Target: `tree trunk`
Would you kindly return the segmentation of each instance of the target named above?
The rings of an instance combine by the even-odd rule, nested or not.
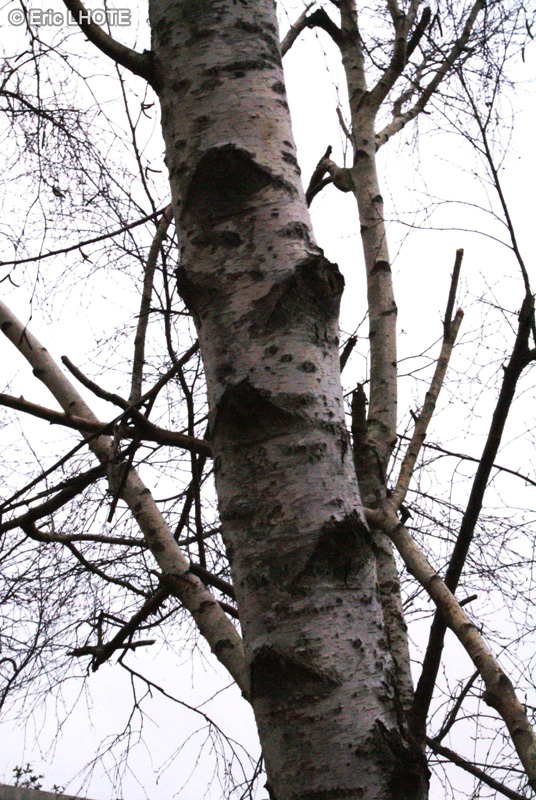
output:
[[[150,13],[168,167],[182,254],[177,274],[179,289],[196,322],[207,381],[216,480],[223,533],[232,570],[251,678],[251,697],[265,759],[271,797],[280,800],[335,800],[365,798],[416,800],[426,797],[427,771],[422,757],[407,741],[378,594],[375,557],[361,506],[345,422],[339,367],[337,312],[344,283],[336,265],[329,263],[314,241],[296,159],[282,73],[274,2],[270,0],[151,0]]]

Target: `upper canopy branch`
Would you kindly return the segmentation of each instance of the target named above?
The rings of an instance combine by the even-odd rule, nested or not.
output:
[[[393,19],[395,31],[395,39],[390,62],[387,68],[374,87],[367,95],[367,104],[373,108],[378,108],[402,73],[407,62],[408,35],[414,24],[415,19],[421,0],[412,0],[407,14],[400,12],[397,3],[391,1],[387,3]],[[412,51],[415,49],[426,28],[430,18],[430,11],[425,9],[424,13],[412,42]]]
[[[456,40],[442,61],[433,78],[423,90],[414,105],[406,112],[397,114],[390,123],[383,128],[376,136],[376,144],[377,148],[381,147],[394,135],[403,129],[406,125],[423,111],[431,97],[433,96],[440,84],[447,75],[461,54],[468,42],[479,13],[485,6],[485,0],[475,0],[467,18],[461,34]]]
[[[158,92],[158,81],[152,58],[152,53],[148,51],[140,53],[118,42],[91,19],[91,13],[80,0],[63,0],[65,5],[70,12],[82,31],[95,46],[118,64],[125,67],[135,74],[145,79],[154,89]]]

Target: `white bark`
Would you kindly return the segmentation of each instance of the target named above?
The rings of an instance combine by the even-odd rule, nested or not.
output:
[[[314,242],[297,167],[281,67],[273,0],[201,2],[193,0],[152,0],[150,10],[167,158],[182,252],[178,276],[180,290],[195,318],[206,372],[222,530],[230,558],[251,675],[251,694],[273,796],[278,800],[326,798],[424,798],[426,766],[405,740],[394,688],[395,681],[377,592],[375,558],[363,517],[345,425],[339,370],[337,314],[343,281],[336,266],[328,262]]]
[[[250,691],[241,638],[231,622],[212,595],[196,576],[189,572],[189,562],[176,543],[149,490],[143,483],[134,469],[130,469],[122,490],[121,496],[131,510],[160,569],[172,592],[191,613],[200,631],[217,657],[228,670],[244,693]],[[0,329],[31,365],[35,376],[41,380],[67,414],[95,423],[99,421],[48,352],[4,304],[0,301]],[[101,463],[108,465],[108,475],[111,491],[118,488],[121,477],[121,465],[114,463],[113,443],[110,436],[88,437],[88,446]]]
[[[365,438],[355,463],[364,504],[374,506],[385,494],[387,465],[396,441],[397,397],[396,307],[384,218],[384,205],[376,169],[375,122],[378,106],[370,101],[365,70],[364,55],[359,33],[357,10],[354,0],[343,0],[341,7],[341,31],[340,47],[350,100],[354,162],[349,170],[358,207],[367,281],[367,295],[369,315],[370,365],[370,394]],[[390,540],[377,530],[373,532],[383,613],[391,652],[396,668],[396,691],[402,707],[408,712],[414,699],[407,634],[400,593],[399,580]]]

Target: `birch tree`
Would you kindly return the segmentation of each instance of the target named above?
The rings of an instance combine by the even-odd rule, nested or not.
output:
[[[488,437],[447,566],[431,564],[407,527],[407,496],[462,324],[463,312],[455,309],[463,251],[457,253],[444,317],[442,342],[433,377],[393,473],[393,453],[397,443],[397,316],[382,187],[377,168],[377,152],[431,109],[466,89],[465,107],[480,125],[482,148],[502,203],[501,185],[486,134],[487,126],[472,93],[478,80],[497,81],[492,59],[502,45],[518,42],[528,11],[519,3],[427,4],[390,0],[367,7],[350,0],[308,6],[281,39],[274,0],[149,0],[151,49],[141,52],[125,46],[94,22],[80,0],[63,1],[90,43],[117,66],[119,92],[132,74],[147,85],[141,111],[158,101],[171,197],[141,219],[156,219],[156,231],[146,259],[128,389],[121,395],[106,390],[64,358],[62,367],[26,323],[0,304],[0,328],[59,404],[61,412],[5,393],[1,404],[78,431],[79,439],[60,466],[84,447],[95,457],[88,470],[58,485],[47,499],[35,494],[36,479],[24,488],[28,511],[17,511],[16,494],[6,500],[2,532],[19,531],[38,552],[58,546],[94,581],[112,584],[114,596],[126,592],[132,612],[105,641],[109,611],[102,603],[92,637],[70,646],[69,659],[89,657],[94,670],[119,651],[125,653],[147,642],[132,638],[166,602],[179,603],[255,712],[270,800],[370,798],[425,800],[429,789],[428,749],[456,763],[456,754],[428,735],[427,724],[447,626],[456,634],[483,686],[484,698],[510,737],[529,788],[536,789],[536,742],[525,703],[479,626],[455,597],[520,376],[535,358],[533,293],[505,202],[507,232],[518,261],[522,304]],[[351,153],[346,166],[337,163],[329,142],[306,186],[301,181],[281,60],[298,39],[315,31],[327,36],[339,51],[349,102],[339,116]],[[324,192],[336,190],[355,196],[367,285],[369,372],[353,393],[349,426],[340,375],[355,341],[341,351],[339,307],[345,279],[316,241],[308,208]],[[190,477],[175,533],[136,466],[140,446],[149,442],[188,454]],[[103,477],[107,482],[111,517],[126,506],[139,533],[70,532],[56,530],[50,519]],[[399,574],[404,568],[437,607],[422,670],[415,690]],[[201,501],[203,469],[212,460],[226,565],[223,579],[207,557]],[[145,388],[149,360],[145,348],[155,293],[155,269],[162,258],[163,346],[172,362],[150,389]],[[185,432],[148,419],[159,394],[173,380],[178,382],[188,414]],[[198,400],[184,372],[200,350],[208,409],[208,428],[199,436]],[[193,321],[197,341],[179,357],[174,351],[172,316],[185,308]],[[74,383],[119,407],[112,422],[97,416]],[[510,797],[523,796],[477,766],[460,763],[487,786]],[[30,105],[20,89],[9,89],[15,66],[5,80],[4,96],[12,113]],[[14,687],[27,662],[6,656],[6,692]],[[191,514],[195,524],[195,560],[180,542]],[[33,114],[66,136],[56,117],[41,106]],[[174,223],[179,249],[165,249],[166,236]],[[82,540],[99,546],[98,558],[79,549]],[[134,158],[143,163],[132,123]],[[41,657],[39,634],[29,655]],[[72,247],[87,258],[79,240]]]

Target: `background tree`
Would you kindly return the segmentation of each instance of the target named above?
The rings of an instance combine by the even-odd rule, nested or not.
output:
[[[524,769],[534,787],[536,750],[526,711],[477,628],[453,597],[465,566],[518,381],[533,359],[533,297],[495,165],[492,143],[497,104],[509,57],[522,42],[529,11],[519,3],[437,5],[382,3],[362,9],[347,0],[305,10],[281,43],[284,54],[308,28],[322,31],[341,53],[349,103],[338,115],[348,143],[348,168],[335,162],[330,144],[303,193],[290,124],[273,2],[151,3],[152,51],[130,50],[93,23],[78,0],[65,1],[89,40],[114,62],[132,159],[122,157],[121,121],[102,112],[81,113],[62,77],[72,70],[61,40],[45,46],[30,24],[28,52],[6,60],[3,95],[15,134],[10,158],[28,166],[20,185],[38,176],[38,193],[10,235],[20,249],[26,232],[46,221],[48,253],[6,260],[13,281],[20,269],[41,262],[75,251],[74,281],[97,282],[101,266],[116,267],[118,285],[128,284],[125,264],[144,267],[129,378],[117,394],[104,389],[105,376],[125,363],[120,340],[104,373],[97,349],[89,370],[97,383],[64,358],[65,368],[94,395],[119,407],[114,421],[103,423],[27,327],[2,305],[2,329],[64,409],[62,414],[5,394],[2,404],[81,431],[85,437],[19,489],[8,473],[3,532],[5,639],[2,645],[3,701],[33,686],[46,664],[47,680],[58,681],[73,668],[64,655],[89,657],[94,670],[119,651],[121,665],[134,674],[126,655],[151,641],[134,635],[148,628],[164,630],[180,610],[190,612],[198,630],[254,708],[272,797],[427,797],[429,780],[424,747],[464,767],[491,789],[521,796],[440,743],[476,692],[502,717]],[[460,126],[472,118],[476,132],[464,130],[485,158],[522,276],[525,295],[491,426],[465,510],[448,505],[448,518],[442,518],[442,498],[432,498],[432,512],[406,498],[463,316],[454,310],[462,254],[459,250],[446,305],[442,345],[428,392],[408,444],[392,459],[397,440],[396,314],[382,192],[377,175],[377,151],[434,105]],[[339,376],[338,308],[344,280],[314,240],[307,208],[331,184],[357,201],[367,280],[370,364],[353,396],[350,443]],[[437,679],[446,624],[454,630],[478,671],[454,694],[438,734],[427,738],[426,723]],[[411,582],[402,594],[391,540],[412,574],[438,605],[420,678],[414,694],[407,634],[408,607],[420,615],[427,603]],[[159,96],[173,207],[144,155],[153,112],[152,91]],[[409,514],[441,531],[431,566],[404,525]],[[220,515],[202,499],[212,457]],[[106,120],[117,138],[102,149],[92,131]],[[131,96],[124,67],[146,82],[141,95]],[[167,500],[156,504],[141,471],[166,490]],[[196,329],[207,383],[208,421],[199,360],[190,314]],[[151,242],[137,232],[152,219],[157,225]],[[73,233],[73,245],[53,247],[54,234],[63,241],[66,229]],[[355,334],[341,352],[344,367],[355,344]],[[434,572],[449,558],[444,584]],[[173,209],[178,243],[168,238]],[[189,475],[177,485],[188,453]],[[70,471],[60,480],[51,478],[59,469]]]

